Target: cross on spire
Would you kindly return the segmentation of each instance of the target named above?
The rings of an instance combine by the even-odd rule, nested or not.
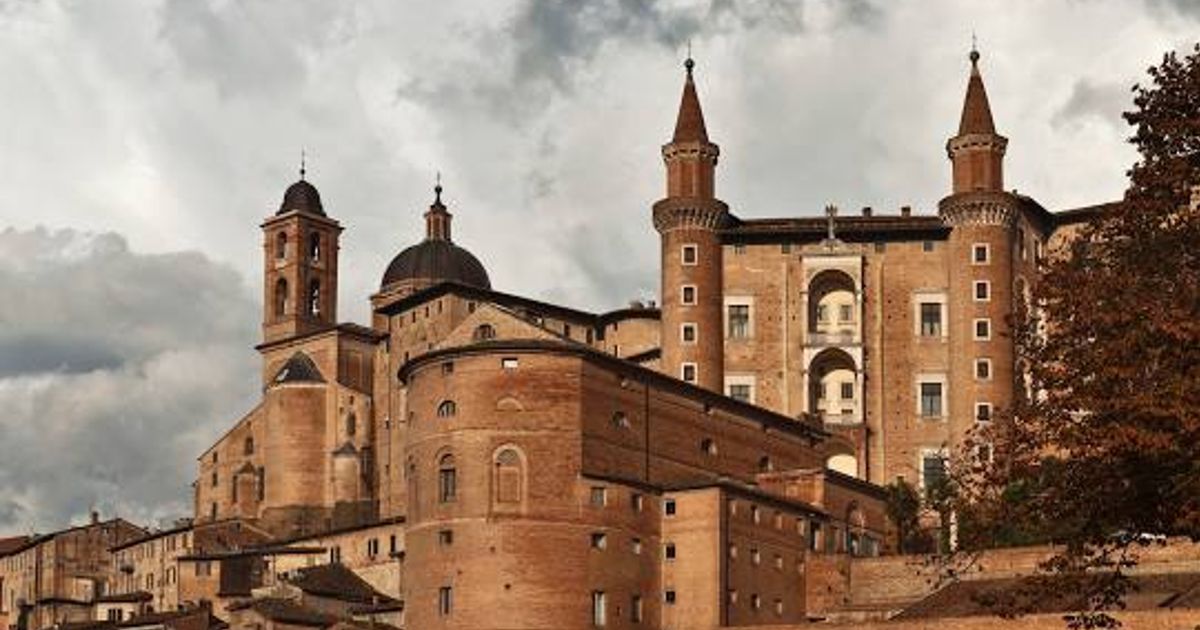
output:
[[[299,172],[301,181],[305,180],[306,172],[306,152],[303,146],[301,150],[300,167]]]

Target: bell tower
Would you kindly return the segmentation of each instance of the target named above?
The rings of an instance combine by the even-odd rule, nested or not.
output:
[[[662,370],[669,375],[719,393],[724,393],[724,342],[722,312],[723,294],[723,268],[720,230],[728,224],[731,218],[726,204],[715,197],[715,173],[720,147],[709,141],[693,77],[695,62],[689,57],[685,63],[686,76],[673,139],[661,148],[666,170],[666,196],[653,205],[653,223],[661,238]]]
[[[305,179],[305,170],[302,164],[299,180],[287,188],[278,212],[263,223],[264,278],[263,341],[268,343],[316,331],[336,324],[338,252],[341,226],[325,214],[318,190]]]

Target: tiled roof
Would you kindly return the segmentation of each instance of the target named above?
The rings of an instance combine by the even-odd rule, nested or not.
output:
[[[393,600],[390,597],[378,591],[352,571],[339,563],[334,563],[300,569],[288,582],[307,594],[361,604],[376,604]]]
[[[230,611],[252,610],[266,619],[279,623],[304,626],[325,628],[332,625],[338,621],[337,617],[306,607],[287,599],[269,598],[259,598],[229,606]]]
[[[326,382],[317,366],[307,354],[297,351],[280,369],[273,380],[274,384],[301,382]]]

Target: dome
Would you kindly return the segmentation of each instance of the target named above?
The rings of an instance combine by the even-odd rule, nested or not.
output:
[[[288,187],[276,216],[294,211],[321,216],[325,215],[318,190],[306,180],[302,179]]]
[[[424,281],[423,286],[430,286],[439,282],[450,281],[485,289],[491,289],[489,277],[482,263],[470,252],[448,240],[434,239],[427,239],[400,252],[390,263],[383,276],[381,288],[386,289],[391,285],[406,281]]]

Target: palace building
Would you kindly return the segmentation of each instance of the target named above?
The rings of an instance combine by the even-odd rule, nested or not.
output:
[[[427,212],[425,239],[400,251],[383,272],[368,325],[337,321],[340,223],[302,171],[276,211],[263,221],[262,400],[199,457],[193,521],[163,532],[126,533],[109,541],[111,557],[89,561],[110,571],[86,584],[113,622],[163,608],[203,609],[245,627],[360,627],[380,621],[411,628],[709,628],[888,618],[905,609],[918,628],[938,608],[909,558],[897,557],[882,486],[900,478],[922,487],[944,474],[946,459],[969,432],[1012,404],[1019,377],[1008,319],[1029,296],[1041,260],[1106,207],[1049,210],[1030,197],[1004,190],[1003,166],[1008,140],[997,129],[974,50],[958,132],[946,141],[950,186],[936,209],[846,213],[830,206],[821,217],[742,219],[717,194],[719,147],[710,136],[689,58],[675,128],[663,149],[665,196],[647,205],[647,225],[661,236],[660,301],[596,313],[506,293],[494,287],[484,262],[456,243],[440,182]],[[0,613],[30,629],[49,626],[57,609],[31,609],[43,595],[25,575],[28,560],[0,550]],[[996,575],[1031,565],[1041,550],[995,555]],[[1156,587],[1175,594],[1200,588],[1200,574],[1183,574]],[[41,539],[12,543],[31,550]],[[1178,557],[1200,558],[1191,546]]]
[[[327,210],[317,189],[303,178],[288,188],[278,211],[263,222],[263,400],[200,457],[194,497],[198,522],[242,518],[282,538],[403,518],[404,592],[408,622],[483,629],[526,619],[525,627],[580,627],[602,615],[618,626],[641,618],[666,627],[803,620],[818,563],[804,560],[814,551],[875,556],[890,546],[880,486],[900,477],[921,485],[943,472],[946,455],[973,428],[1013,401],[1014,355],[1007,319],[1034,281],[1039,261],[1055,238],[1095,213],[1094,208],[1051,213],[1032,198],[1004,190],[1003,164],[1007,143],[994,122],[975,51],[958,131],[946,142],[952,184],[935,212],[842,214],[831,206],[821,218],[740,219],[717,194],[719,148],[709,135],[689,58],[674,135],[662,148],[666,194],[650,206],[648,221],[661,236],[661,302],[595,314],[495,290],[483,262],[456,243],[440,184],[426,214],[426,238],[396,255],[382,276],[369,327],[338,322],[336,315],[340,224]],[[742,571],[761,562],[780,572]]]

